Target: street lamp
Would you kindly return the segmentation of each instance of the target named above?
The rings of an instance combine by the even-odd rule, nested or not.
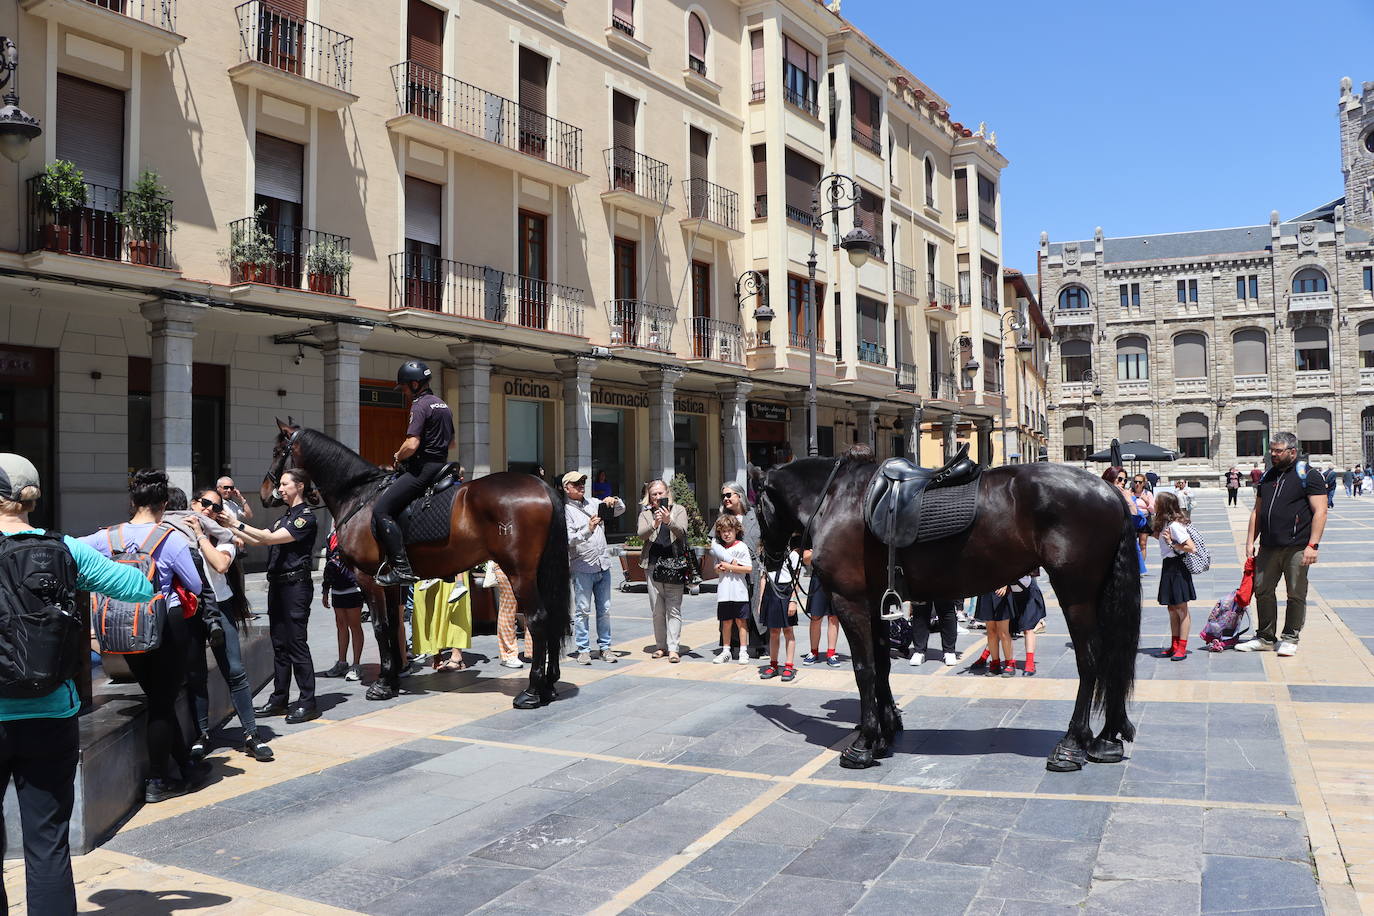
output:
[[[16,85],[10,85],[10,89],[3,97],[4,104],[0,108],[0,155],[15,163],[20,162],[27,154],[31,141],[42,134],[38,120],[20,109]],[[18,55],[16,46],[8,37],[0,36],[0,89],[10,84],[16,73],[18,64]]]
[[[1095,372],[1090,368],[1086,368],[1080,376],[1079,381],[1085,383],[1091,381],[1095,383],[1091,393],[1093,398],[1098,400],[1102,396],[1103,390],[1100,385],[1096,383]],[[1080,410],[1085,426],[1089,421],[1087,411],[1087,403],[1088,393],[1085,388],[1081,393]],[[1095,441],[1095,427],[1083,454],[1083,468],[1087,469],[1087,460]]]
[[[862,189],[853,177],[830,173],[822,177],[813,190],[812,198],[811,245],[808,261],[808,283],[806,317],[806,331],[809,360],[808,373],[807,414],[808,457],[818,457],[817,418],[817,349],[815,288],[818,258],[816,247],[816,233],[824,216],[831,215],[833,235],[839,235],[839,213],[844,210],[854,209],[854,228],[840,239],[839,245],[846,253],[851,264],[856,270],[862,268],[877,248],[877,241],[859,222],[859,205],[862,199]],[[822,209],[821,197],[823,187],[828,205]]]
[[[738,312],[742,321],[742,304],[744,299],[754,295],[757,303],[755,308],[754,317],[761,345],[768,345],[770,341],[770,328],[775,315],[768,302],[768,293],[767,278],[759,271],[751,269],[741,274],[737,279],[735,290],[735,298]]]
[[[1034,352],[1034,345],[1030,340],[1027,331],[1027,323],[1023,321],[1019,312],[1009,309],[1002,314],[1002,322],[1003,338],[1008,331],[1020,331],[1016,347],[1019,356],[1026,359]],[[998,347],[998,374],[1001,393],[1002,463],[1006,464],[1011,453],[1007,445],[1008,420],[1007,415],[1007,389],[1005,371],[1005,354],[1004,347]],[[1008,324],[1007,318],[1012,319]],[[1018,402],[1020,397],[1018,388]],[[1019,457],[1018,451],[1015,457]]]

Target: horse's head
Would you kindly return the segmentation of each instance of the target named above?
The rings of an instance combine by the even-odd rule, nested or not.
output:
[[[804,526],[798,517],[797,502],[791,483],[791,475],[786,474],[784,467],[765,472],[755,467],[751,469],[751,483],[757,495],[755,510],[760,528],[760,555],[766,570],[772,572],[778,570],[785,561],[792,539],[802,533]]]
[[[276,419],[278,430],[272,453],[272,461],[260,487],[260,498],[264,507],[278,506],[283,504],[277,493],[277,489],[281,475],[286,469],[299,465],[299,447],[296,440],[301,429],[289,415],[286,422]]]

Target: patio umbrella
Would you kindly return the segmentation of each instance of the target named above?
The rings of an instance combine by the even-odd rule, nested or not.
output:
[[[1103,463],[1118,460],[1125,462],[1137,462],[1148,461],[1159,462],[1176,460],[1178,456],[1176,451],[1164,448],[1145,441],[1134,440],[1119,444],[1119,455],[1114,456],[1112,448],[1101,450],[1089,456],[1090,461]]]

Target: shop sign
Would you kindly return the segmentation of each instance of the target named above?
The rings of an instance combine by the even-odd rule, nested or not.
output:
[[[404,408],[404,395],[399,389],[378,385],[360,384],[360,406]]]
[[[788,421],[790,412],[787,405],[768,402],[748,401],[747,406],[747,414],[749,419],[765,421]]]
[[[503,394],[509,397],[547,399],[552,399],[551,388],[548,382],[519,378],[507,379],[503,384]]]
[[[646,392],[624,391],[594,387],[591,391],[590,399],[593,405],[618,408],[648,408],[650,404],[650,395]]]
[[[684,414],[695,414],[704,415],[708,413],[706,401],[697,398],[681,397],[674,397],[674,409],[675,413]]]
[[[0,377],[15,378],[31,378],[37,374],[37,366],[34,359],[30,354],[6,350],[0,350]]]

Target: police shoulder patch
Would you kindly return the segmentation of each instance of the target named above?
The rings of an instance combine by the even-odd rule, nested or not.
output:
[[[297,528],[302,528],[306,525],[306,520],[302,517],[298,517],[294,523]]]

